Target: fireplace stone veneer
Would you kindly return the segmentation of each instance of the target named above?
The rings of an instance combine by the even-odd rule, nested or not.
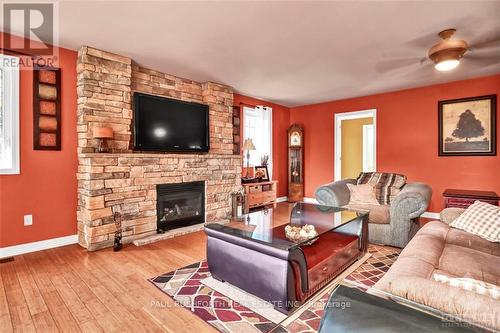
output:
[[[231,212],[230,193],[241,188],[240,178],[242,161],[240,155],[233,155],[233,93],[230,87],[212,82],[200,83],[141,67],[126,57],[84,46],[78,51],[77,76],[78,188],[78,200],[77,213],[79,244],[91,251],[112,246],[115,229],[113,213],[119,211],[122,215],[123,242],[127,243],[157,233],[157,185],[201,181],[205,181],[205,222],[228,220]],[[209,110],[210,150],[208,154],[182,154],[133,152],[131,143],[132,113],[131,97],[134,91],[187,101],[208,104]],[[101,126],[113,127],[114,138],[108,142],[113,153],[105,154],[96,153],[97,142],[92,137],[92,129]]]
[[[234,155],[205,154],[201,155],[166,154],[107,154],[92,153],[80,155],[79,192],[79,210],[77,214],[78,222],[79,244],[92,251],[112,245],[115,229],[113,214],[116,210],[122,213],[123,242],[128,243],[136,239],[152,235],[157,232],[157,185],[201,181],[205,181],[205,217],[207,222],[227,221],[231,213],[230,193],[240,189],[241,157]]]

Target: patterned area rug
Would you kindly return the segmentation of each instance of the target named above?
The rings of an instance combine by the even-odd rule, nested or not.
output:
[[[240,332],[244,333],[251,332],[259,333],[270,332],[274,333],[291,332],[297,333],[301,332],[318,332],[324,305],[328,300],[330,292],[326,292],[315,302],[303,305],[308,308],[300,314],[298,318],[291,320],[285,319],[285,321],[278,325],[237,302],[202,284],[201,281],[211,275],[206,262],[204,261],[149,279],[155,286],[186,308],[221,332],[227,333],[234,332]],[[365,291],[372,286],[384,275],[400,253],[400,249],[385,246],[369,245],[369,251],[372,255],[369,259],[344,279],[343,284],[357,287]]]

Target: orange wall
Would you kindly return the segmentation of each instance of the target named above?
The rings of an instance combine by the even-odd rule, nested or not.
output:
[[[500,191],[500,156],[446,157],[438,157],[438,120],[437,102],[441,100],[469,97],[492,94],[500,95],[500,75],[454,82],[369,96],[291,108],[289,122],[302,124],[305,128],[305,185],[307,197],[314,197],[314,190],[322,184],[332,181],[334,173],[334,139],[333,130],[335,113],[377,108],[377,170],[396,172],[407,175],[409,181],[419,181],[428,183],[433,188],[433,198],[429,211],[439,212],[443,207],[442,191],[446,188],[456,188]],[[500,129],[500,117],[497,117],[497,125]]]
[[[20,138],[21,142],[20,159],[21,174],[17,175],[6,175],[0,176],[0,240],[0,247],[5,247],[20,244],[76,234],[76,196],[77,182],[76,178],[77,162],[76,105],[76,66],[77,52],[60,48],[59,53],[61,76],[62,151],[33,151],[33,78],[31,70],[20,70]],[[33,225],[25,227],[22,220],[25,214],[33,214]]]
[[[239,107],[240,103],[252,105],[261,105],[268,106],[273,108],[273,159],[273,179],[278,181],[277,193],[278,197],[287,196],[287,155],[287,130],[290,124],[290,109],[284,106],[253,98],[238,94],[234,94],[234,105]]]

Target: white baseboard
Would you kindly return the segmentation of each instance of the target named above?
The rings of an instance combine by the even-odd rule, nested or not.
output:
[[[78,243],[78,235],[72,235],[40,241],[29,243],[12,246],[8,247],[0,248],[0,258],[10,257],[23,254],[62,246]]]
[[[307,203],[311,203],[318,204],[318,202],[315,198],[305,197],[304,197],[303,201]]]
[[[421,217],[433,219],[438,220],[440,220],[440,215],[439,213],[431,212],[424,212],[421,216]]]
[[[277,203],[284,202],[286,202],[288,200],[287,196],[282,196],[284,197],[278,197],[276,200]]]

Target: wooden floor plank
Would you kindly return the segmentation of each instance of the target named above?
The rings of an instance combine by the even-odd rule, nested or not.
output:
[[[13,328],[15,332],[36,332],[34,324],[27,304],[15,270],[14,262],[8,262],[0,265],[0,273],[2,276],[2,282],[4,287],[7,300],[9,307],[10,316]]]
[[[82,330],[97,326],[106,332],[116,332],[127,331],[126,326],[121,322],[121,318],[114,315],[108,308],[99,298],[91,286],[84,280],[85,275],[81,276],[79,272],[87,273],[87,265],[83,262],[74,263],[72,257],[64,257],[65,261],[64,272],[58,272],[65,280],[54,281],[61,288],[64,286],[69,289],[61,292],[67,295],[71,295],[69,299],[64,299],[74,316],[83,320],[78,324]],[[51,262],[60,260],[61,256],[56,256],[47,251],[46,253]],[[89,314],[92,319],[85,320],[81,317],[83,312],[87,318]],[[75,303],[81,306],[73,307]],[[72,297],[77,294],[77,298]],[[68,250],[63,248],[62,251]]]
[[[13,328],[9,310],[6,293],[5,292],[5,288],[4,288],[2,275],[0,273],[0,332],[3,332],[8,333],[13,332]]]
[[[17,276],[27,303],[31,314],[34,315],[41,312],[47,312],[48,309],[41,295],[37,285],[26,264],[24,256],[18,256],[14,262],[13,261]]]
[[[113,293],[114,287],[108,283],[110,278],[110,277],[100,271],[92,261],[88,263],[89,270],[86,271],[83,276],[79,277],[91,288],[92,292],[96,295],[100,302],[102,302],[114,317],[121,322],[121,325],[125,331],[135,332],[150,331],[159,331],[158,327],[152,322],[142,322],[136,319],[134,313],[119,300],[127,295],[118,295],[117,293]],[[64,258],[57,249],[50,251],[51,256],[55,257]]]
[[[43,268],[48,266],[50,264],[45,255],[41,257],[40,253],[26,254],[25,258],[29,265],[31,273],[34,277],[39,290],[60,332],[81,332],[78,323],[64,301],[63,296],[58,292],[51,279],[56,274],[49,275]]]

